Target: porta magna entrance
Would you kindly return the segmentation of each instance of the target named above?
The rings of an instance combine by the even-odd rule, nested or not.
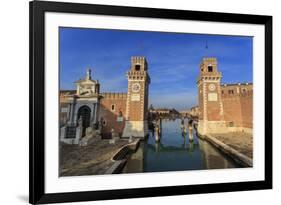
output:
[[[82,137],[86,136],[85,135],[86,129],[87,128],[90,126],[90,117],[91,111],[89,107],[87,106],[83,106],[79,108],[78,113],[78,118],[76,119],[80,119],[81,116],[82,118]]]

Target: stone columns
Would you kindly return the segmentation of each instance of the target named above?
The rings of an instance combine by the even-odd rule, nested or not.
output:
[[[72,117],[72,121],[71,119],[73,125],[76,125],[77,123],[77,119],[78,121],[76,111],[76,103],[73,103]]]
[[[98,107],[99,109],[98,105],[98,101],[97,103],[95,103],[94,117],[94,123],[97,123],[98,115],[97,117],[98,113]]]
[[[93,103],[91,106],[90,122],[90,126],[93,126],[95,122],[95,113],[96,105],[95,104],[97,103]]]
[[[74,114],[75,108],[75,104],[72,100],[72,102],[70,102],[70,106],[68,107],[70,107],[69,112],[69,120],[68,124],[71,125],[75,124],[74,123]]]
[[[71,113],[72,107],[70,102],[68,105],[67,119],[67,124],[69,124],[71,120]]]

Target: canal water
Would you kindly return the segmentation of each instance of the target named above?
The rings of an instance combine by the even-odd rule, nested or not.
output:
[[[194,170],[213,169],[218,169],[240,167],[236,163],[222,153],[209,143],[197,137],[196,131],[194,128],[192,133],[193,137],[193,142],[189,142],[189,134],[183,135],[181,129],[181,119],[172,120],[164,119],[162,122],[162,134],[160,142],[156,142],[154,135],[151,131],[147,140],[140,143],[140,146],[136,152],[129,156],[127,163],[123,169],[123,173],[151,172],[172,171]],[[185,119],[185,124],[186,126],[189,120]]]

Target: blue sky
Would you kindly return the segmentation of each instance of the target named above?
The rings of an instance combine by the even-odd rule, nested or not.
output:
[[[101,85],[101,92],[127,92],[127,84],[126,73],[130,66],[130,60],[131,56],[145,56],[148,62],[151,83],[149,89],[149,104],[153,104],[154,107],[162,107],[175,108],[179,110],[183,110],[188,108],[197,104],[197,94],[196,79],[199,74],[199,66],[200,62],[204,56],[216,57],[218,61],[218,68],[223,74],[222,83],[252,82],[252,66],[253,60],[252,47],[253,41],[252,37],[212,35],[187,34],[156,32],[111,30],[68,28],[60,28],[60,89],[75,89],[74,81],[84,77],[87,68],[92,68],[92,77],[99,80]],[[208,46],[206,50],[206,41]]]

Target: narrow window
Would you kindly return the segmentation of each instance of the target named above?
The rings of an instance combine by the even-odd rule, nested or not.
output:
[[[208,66],[208,72],[213,72],[213,67],[212,66]]]
[[[111,106],[111,110],[114,111],[115,111],[115,105],[113,103]]]

